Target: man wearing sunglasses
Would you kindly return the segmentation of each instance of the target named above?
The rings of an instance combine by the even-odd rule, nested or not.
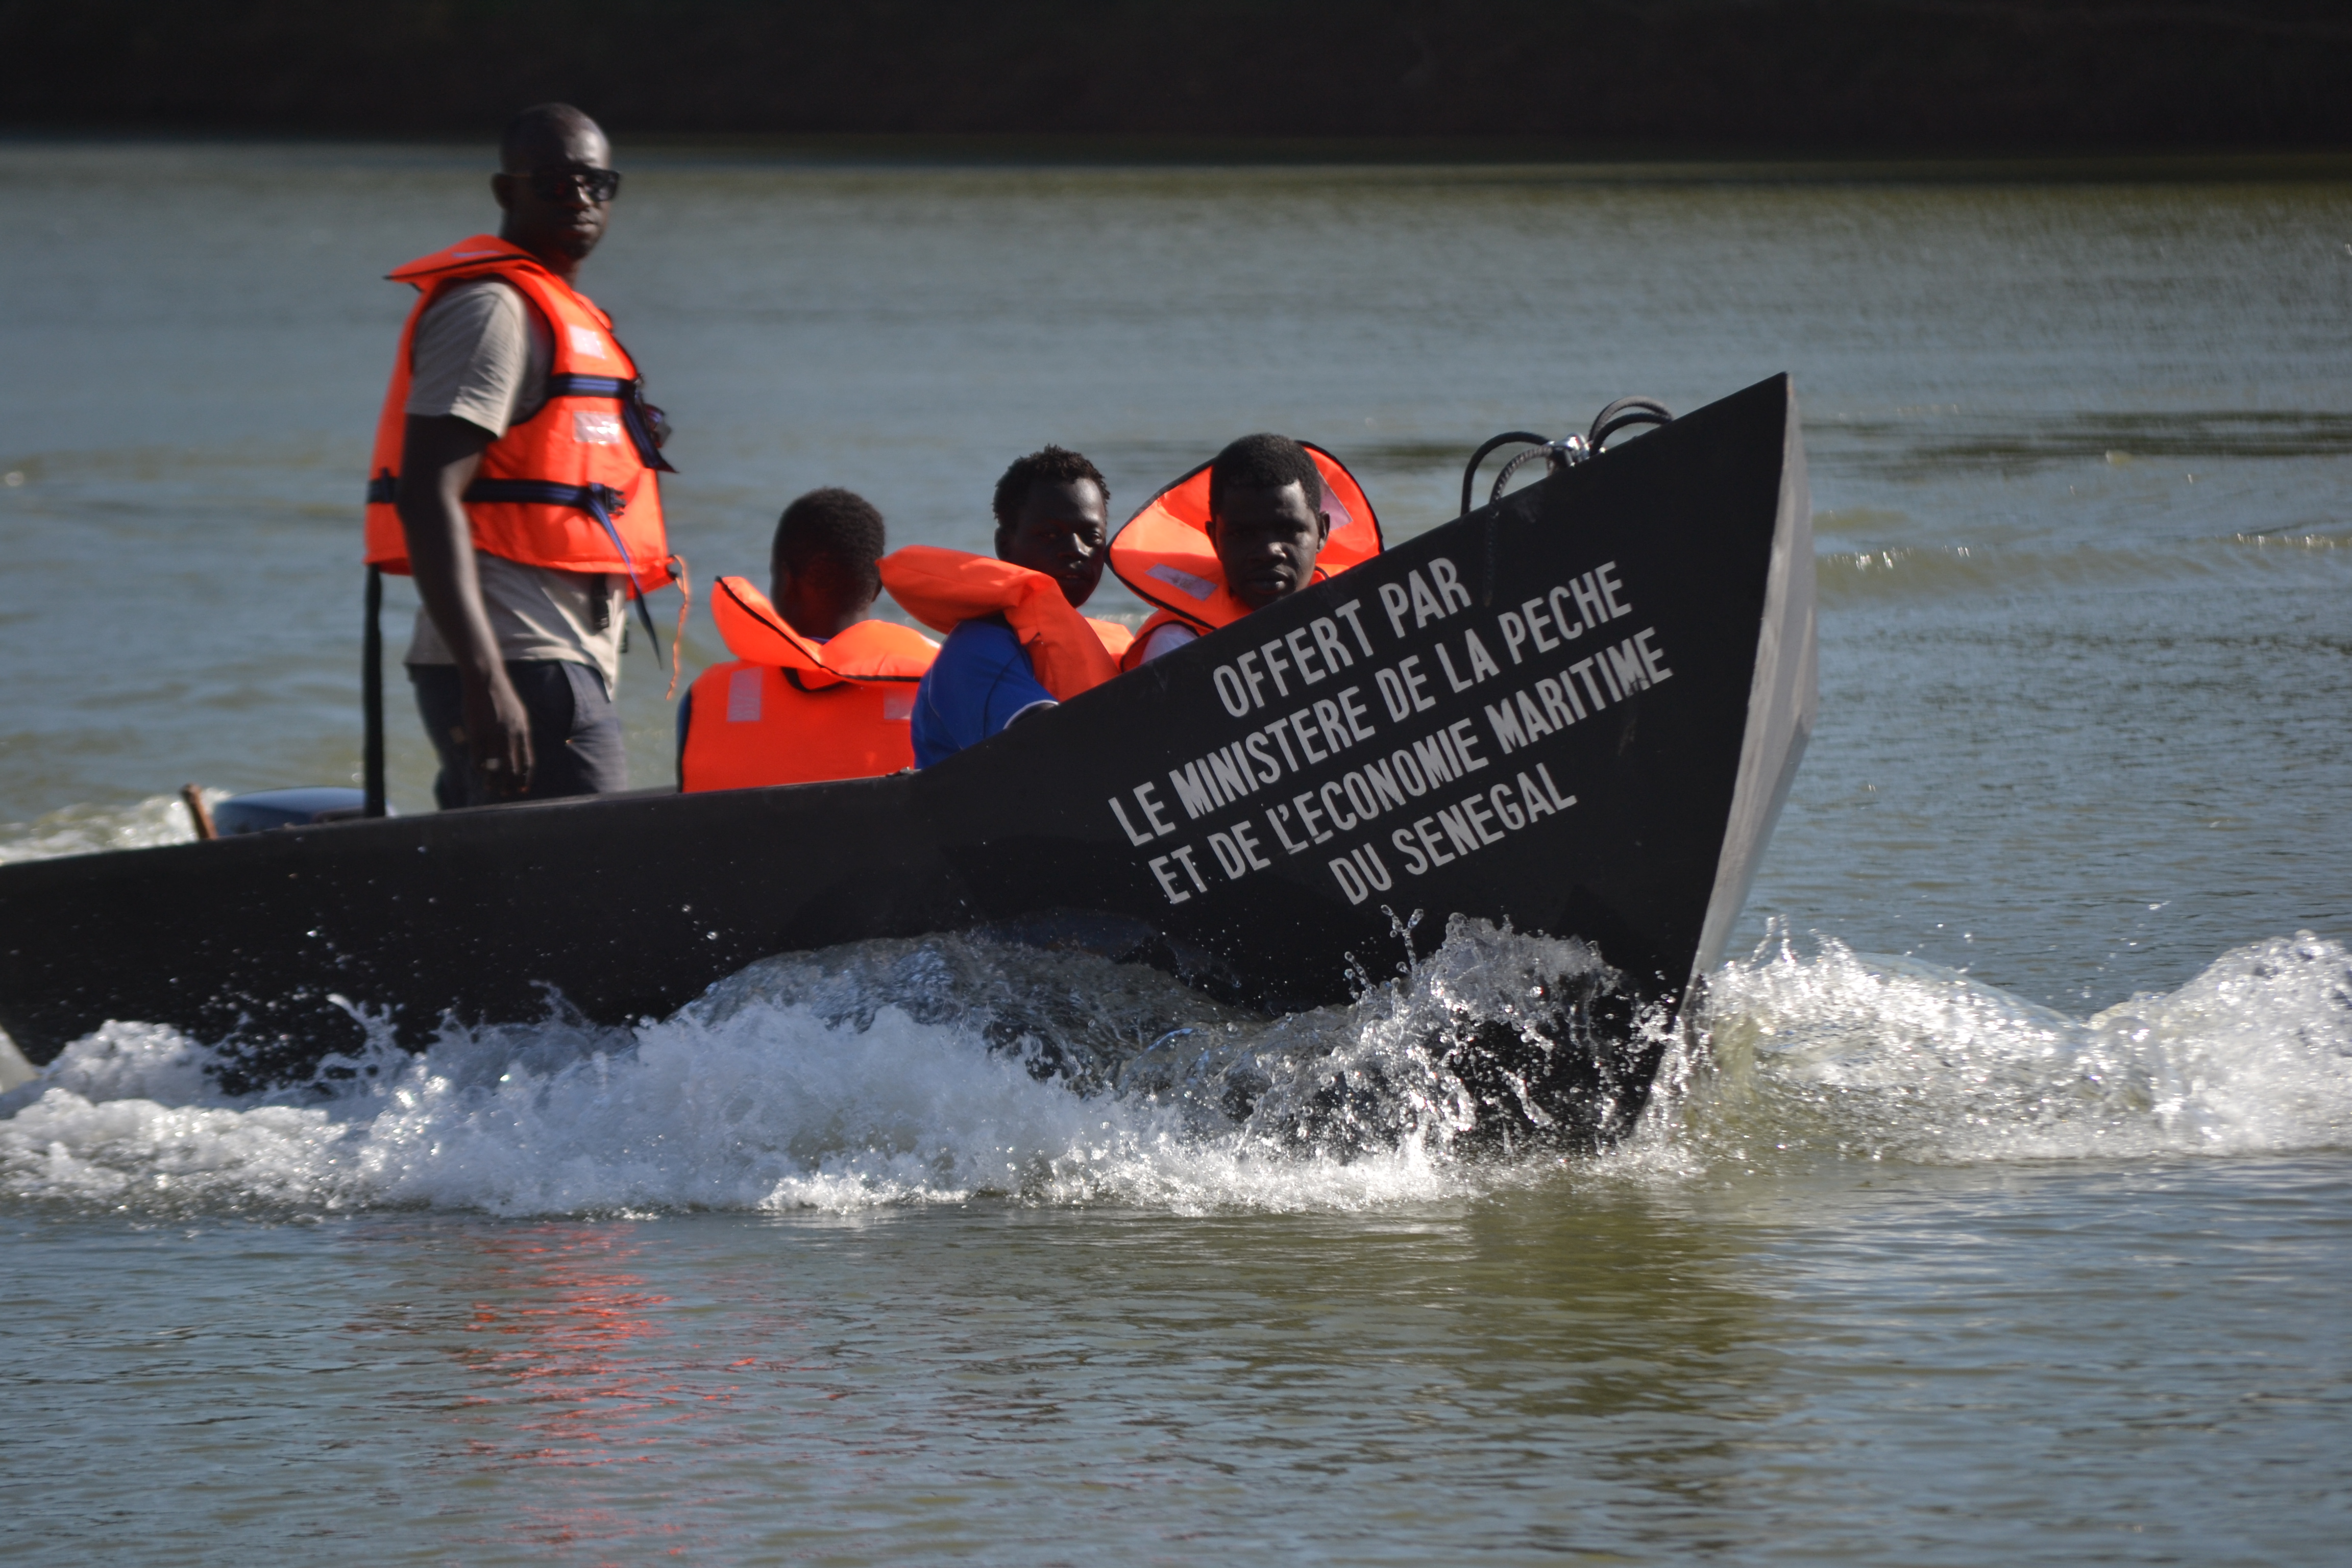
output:
[[[572,286],[580,266],[603,237],[620,183],[603,132],[583,111],[559,103],[524,110],[508,125],[491,188],[504,216],[497,236],[477,236],[391,274],[418,289],[380,421],[368,491],[367,561],[385,571],[414,574],[422,605],[405,658],[422,717],[442,764],[435,793],[442,808],[625,789],[625,759],[614,697],[628,599],[653,641],[644,595],[673,580],[656,479],[666,430],[608,317]]]

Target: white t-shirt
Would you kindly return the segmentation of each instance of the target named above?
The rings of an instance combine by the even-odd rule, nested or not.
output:
[[[1197,639],[1200,634],[1185,623],[1171,621],[1156,629],[1145,641],[1138,664],[1148,663]]]
[[[551,330],[519,290],[499,279],[486,279],[453,285],[425,311],[412,340],[412,382],[404,412],[418,416],[457,416],[499,437],[532,416],[543,404],[552,355]],[[502,659],[575,661],[599,669],[610,691],[616,687],[625,619],[622,575],[574,573],[524,564],[478,551],[476,563],[485,606]],[[456,662],[426,611],[420,606],[404,662],[411,665],[450,665]]]

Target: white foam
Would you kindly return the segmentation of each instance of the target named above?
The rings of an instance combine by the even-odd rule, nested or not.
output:
[[[0,825],[0,864],[192,841],[196,835],[186,807],[177,795],[155,795],[128,806],[74,805],[48,814],[32,822]],[[227,791],[208,789],[202,792],[209,806],[228,798]]]
[[[5,1031],[0,1031],[0,1092],[5,1092],[37,1077],[37,1072],[25,1058]]]
[[[1777,938],[1714,977],[1706,1062],[1678,1064],[1681,1092],[1662,1098],[1647,1136],[1650,1153],[1686,1162],[1751,1157],[1763,1150],[1828,1150],[1850,1156],[1948,1163],[2207,1152],[2231,1153],[2339,1146],[2352,1141],[2352,957],[2343,945],[2305,932],[2235,949],[2177,992],[2141,996],[2084,1019],[2034,1005],[1963,974],[1906,960],[1864,955],[1828,939],[1809,957]]]
[[[1495,1163],[1456,1157],[1468,1102],[1425,1049],[1433,1031],[1469,1021],[1524,1019],[1553,979],[1592,971],[1583,949],[1463,924],[1432,959],[1355,1005],[1267,1021],[1218,1006],[1151,971],[950,938],[867,944],[757,963],[670,1019],[612,1030],[554,1016],[541,1025],[448,1034],[423,1056],[373,1046],[359,1076],[240,1099],[221,1096],[205,1072],[210,1051],[164,1027],[113,1023],[70,1047],[37,1081],[0,1097],[0,1196],[140,1208],[427,1205],[519,1215],[887,1205],[987,1200],[1162,1209],[1349,1209],[1456,1198],[1558,1169],[1558,1154]],[[1958,973],[1820,942],[1809,955],[1778,941],[1715,976],[1705,1050],[1675,1058],[1639,1135],[1596,1168],[1671,1180],[1779,1153],[1960,1163],[2323,1147],[2352,1141],[2352,962],[2342,946],[2304,934],[2234,951],[2183,988],[2080,1019],[2029,1005]]]
[[[1414,1142],[1364,1159],[1299,1158],[1248,1136],[1197,1137],[1186,1109],[1158,1097],[1082,1096],[961,1026],[919,1023],[888,1004],[865,1022],[830,1022],[803,1003],[745,1005],[714,1023],[689,1013],[630,1032],[628,1046],[536,1071],[520,1058],[486,1081],[480,1039],[459,1034],[421,1058],[377,1058],[388,1072],[334,1099],[302,1104],[303,1094],[231,1102],[205,1093],[202,1050],[166,1029],[114,1024],[74,1046],[35,1085],[1,1099],[0,1193],[100,1204],[354,1206],[415,1204],[523,1215],[691,1208],[853,1208],[999,1197],[1049,1204],[1120,1204],[1190,1213],[1217,1207],[1352,1207],[1442,1194],[1455,1180]]]

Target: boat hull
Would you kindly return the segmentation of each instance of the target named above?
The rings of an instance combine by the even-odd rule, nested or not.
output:
[[[1813,721],[1814,628],[1809,508],[1792,393],[1776,377],[1443,527],[918,774],[687,796],[661,792],[298,827],[223,840],[0,867],[0,1024],[37,1065],[108,1019],[154,1021],[241,1047],[257,1077],[298,1075],[362,1037],[346,1003],[380,1013],[414,1046],[442,1022],[524,1021],[547,1016],[551,988],[587,1019],[617,1024],[668,1012],[757,957],[861,939],[980,928],[1158,962],[1222,993],[1279,1009],[1344,999],[1361,963],[1388,968],[1398,919],[1423,910],[1424,937],[1458,913],[1591,943],[1621,976],[1621,998],[1673,1008],[1719,958]]]

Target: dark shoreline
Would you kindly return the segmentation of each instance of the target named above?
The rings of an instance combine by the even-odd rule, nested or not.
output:
[[[1160,161],[1134,150],[1168,136],[1244,148],[1260,141],[1507,147],[1507,162],[1616,150],[1708,157],[2313,148],[2352,147],[2352,16],[2320,0],[1203,0],[1160,5],[1043,0],[988,5],[908,0],[849,6],[748,0],[231,0],[207,6],[100,0],[64,6],[0,0],[0,57],[10,75],[0,126],[20,131],[484,138],[524,102],[571,99],[625,135],[1101,138],[1129,149],[1112,161]]]
[[[2300,184],[2352,181],[2352,146],[2280,149],[1895,153],[1852,151],[1742,152],[1668,147],[1621,149],[1513,141],[1270,139],[1241,141],[1178,138],[880,135],[719,137],[654,132],[616,133],[619,159],[633,170],[801,169],[810,171],[1226,170],[1240,174],[1313,169],[1340,182],[1457,173],[1462,178],[1601,186],[1741,184],[1846,185]],[[0,122],[0,149],[164,149],[190,154],[214,150],[387,162],[489,167],[496,143],[489,135],[361,136],[295,132],[11,126]]]

